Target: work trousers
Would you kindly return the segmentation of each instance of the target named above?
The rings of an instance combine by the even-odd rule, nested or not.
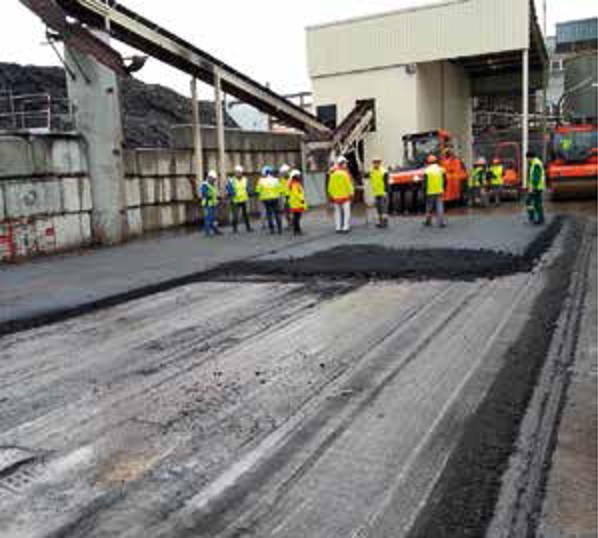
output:
[[[502,186],[498,185],[491,185],[489,189],[488,202],[492,205],[500,205],[502,194]]]
[[[273,234],[277,231],[280,234],[282,234],[282,222],[280,210],[280,203],[279,199],[274,199],[270,200],[266,200],[263,202],[265,208],[269,231]],[[275,229],[276,224],[276,231]]]
[[[302,235],[301,222],[303,213],[301,212],[292,212],[290,214],[292,222],[292,227],[294,235]]]
[[[526,206],[528,214],[529,221],[534,224],[540,225],[544,224],[545,220],[544,208],[543,201],[543,192],[538,190],[533,191],[529,192],[526,198]]]
[[[238,231],[239,217],[239,213],[241,213],[243,218],[244,223],[248,232],[250,232],[251,228],[248,211],[247,202],[235,203],[234,202],[231,204],[232,214],[232,226],[235,233]]]
[[[335,227],[337,232],[346,232],[350,231],[351,225],[351,201],[340,203],[335,203],[334,206]]]
[[[387,204],[387,199],[386,195],[381,195],[383,196],[376,196],[375,199],[375,205],[379,218],[382,219],[384,218],[386,214]]]
[[[428,195],[426,198],[426,224],[431,226],[433,214],[435,214],[438,226],[445,226],[444,213],[444,204],[443,195],[441,194],[439,195]]]
[[[204,209],[203,215],[204,223],[204,232],[206,236],[210,236],[212,234],[216,235],[220,233],[216,226],[216,207],[212,206],[202,208]]]

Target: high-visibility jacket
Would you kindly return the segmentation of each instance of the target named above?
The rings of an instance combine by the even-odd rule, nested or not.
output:
[[[285,198],[289,196],[289,188],[288,186],[289,182],[289,178],[282,175],[279,179],[280,196],[285,197]]]
[[[373,197],[381,197],[386,195],[386,186],[385,182],[386,170],[381,167],[378,168],[372,167],[369,172],[370,184]]]
[[[288,189],[289,197],[288,195],[289,208],[290,212],[294,213],[303,212],[307,210],[307,205],[305,199],[305,195],[303,187],[300,181],[295,179],[288,182]]]
[[[473,168],[470,175],[468,184],[470,188],[480,188],[485,181],[486,177],[486,171],[485,167],[478,166]]]
[[[444,169],[435,163],[428,166],[425,170],[426,191],[426,195],[431,196],[444,194],[445,190],[445,173]]]
[[[201,199],[201,203],[202,207],[214,207],[217,205],[218,191],[216,186],[205,180],[201,184],[199,190],[199,194]]]
[[[528,189],[530,192],[535,191],[544,191],[546,187],[546,179],[545,170],[544,166],[542,162],[539,158],[535,157],[530,161],[529,165],[527,181],[527,185],[524,185],[524,188]]]
[[[340,168],[334,168],[330,175],[328,183],[328,196],[331,201],[336,204],[341,204],[351,200],[354,194],[354,187],[349,173],[347,170]]]
[[[248,188],[249,184],[248,179],[245,177],[238,178],[236,176],[229,179],[227,188],[229,196],[234,204],[238,204],[245,203],[249,200],[249,192]]]
[[[279,180],[275,177],[271,176],[266,176],[260,178],[257,184],[256,189],[260,201],[266,201],[280,198],[281,194],[280,188],[280,184]]]
[[[493,186],[504,186],[504,181],[503,177],[504,173],[504,169],[502,165],[494,165],[490,167],[491,178],[490,183]]]

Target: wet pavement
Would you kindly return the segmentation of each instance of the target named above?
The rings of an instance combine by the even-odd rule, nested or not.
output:
[[[475,490],[481,506],[497,496],[496,470],[506,466],[511,448],[508,435],[492,444],[477,444],[483,423],[500,424],[508,433],[517,429],[525,403],[500,408],[500,420],[483,414],[516,386],[523,400],[535,383],[533,367],[523,375],[515,366],[541,360],[541,351],[521,361],[529,348],[525,333],[539,331],[551,342],[545,319],[531,312],[558,313],[562,300],[553,291],[556,282],[564,289],[577,251],[569,223],[535,269],[491,279],[370,280],[298,278],[288,282],[206,278],[41,327],[4,336],[0,341],[0,537],[275,537],[413,537],[430,522],[422,518],[460,463],[453,461],[457,453],[483,450],[500,459],[471,478],[476,485],[489,471],[488,490]],[[170,256],[178,256],[182,268],[210,269],[243,256],[289,258],[353,241],[385,248],[407,245],[419,250],[432,243],[447,248],[447,257],[463,246],[517,256],[526,251],[542,230],[524,224],[520,214],[452,217],[448,230],[425,230],[418,219],[400,218],[388,232],[359,226],[349,238],[331,235],[327,219],[315,217],[304,243],[294,244],[286,237],[227,237],[206,245],[193,235],[170,238],[157,245]],[[123,268],[137,252],[141,280],[179,276],[169,256],[164,262],[151,242],[143,242],[83,256],[59,258],[60,268],[81,268],[71,289],[60,279],[68,295],[79,286],[93,287],[94,274],[103,293],[138,284]],[[483,521],[461,517],[470,534],[446,525],[444,516],[430,536],[481,536]],[[49,261],[9,269],[24,269],[42,290],[41,269],[51,267]],[[461,493],[468,491],[468,474],[459,472]],[[192,243],[198,249],[185,257]],[[16,295],[16,286],[2,292]]]

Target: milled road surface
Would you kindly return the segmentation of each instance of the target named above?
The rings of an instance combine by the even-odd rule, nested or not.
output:
[[[295,537],[326,538],[408,536],[497,375],[507,366],[506,351],[518,341],[531,309],[538,306],[555,260],[575,257],[575,247],[562,234],[536,270],[493,279],[366,282],[307,279],[294,282],[199,282],[52,325],[3,337],[0,355],[0,537]]]

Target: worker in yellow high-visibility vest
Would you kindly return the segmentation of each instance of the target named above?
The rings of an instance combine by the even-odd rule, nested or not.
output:
[[[290,217],[288,201],[289,195],[288,185],[290,180],[291,167],[287,164],[283,164],[279,170],[279,185],[281,197],[280,199],[281,207],[281,213],[285,216],[289,230],[291,227],[291,217]]]
[[[438,164],[438,160],[435,155],[431,154],[426,159],[427,165],[424,175],[424,190],[426,197],[426,215],[425,226],[431,226],[434,213],[439,227],[444,228],[446,224],[444,216],[444,196],[446,185],[446,171]]]
[[[250,224],[248,207],[249,203],[249,180],[244,174],[244,170],[242,166],[236,166],[234,176],[229,179],[227,183],[226,188],[231,207],[232,215],[232,222],[233,232],[238,233],[239,213],[241,213],[248,233],[253,231]]]
[[[495,158],[492,162],[491,166],[489,170],[490,180],[489,199],[489,203],[495,205],[500,205],[504,183],[504,168],[499,159]]]
[[[538,225],[543,225],[545,222],[545,215],[543,201],[543,196],[546,189],[546,174],[544,165],[542,161],[535,152],[529,151],[526,156],[528,169],[527,182],[522,187],[527,191],[526,202],[526,208],[528,212],[529,222]]]
[[[300,171],[296,169],[290,172],[290,178],[288,184],[288,200],[289,212],[291,216],[293,232],[295,236],[302,235],[301,222],[303,213],[307,211],[307,205],[305,197],[305,192],[302,183],[302,175]]]
[[[376,226],[379,228],[388,228],[388,222],[387,208],[388,202],[388,176],[387,172],[383,166],[383,161],[379,158],[374,158],[372,161],[372,166],[367,175],[369,179],[369,186],[374,199],[378,217],[378,223]]]
[[[331,171],[328,179],[327,194],[329,201],[333,204],[335,213],[335,221],[336,233],[349,233],[351,229],[351,206],[355,190],[348,168],[347,160],[343,155],[337,159],[335,167]]]
[[[260,201],[264,204],[268,226],[271,234],[275,234],[275,223],[278,234],[282,234],[282,222],[280,210],[280,201],[281,193],[279,180],[274,175],[273,169],[269,166],[265,166],[262,171],[262,175],[257,184],[255,191],[258,196]]]
[[[483,200],[482,189],[486,182],[487,174],[487,166],[486,159],[480,156],[476,161],[469,177],[468,184],[468,202],[471,207],[476,206],[483,205]]]

